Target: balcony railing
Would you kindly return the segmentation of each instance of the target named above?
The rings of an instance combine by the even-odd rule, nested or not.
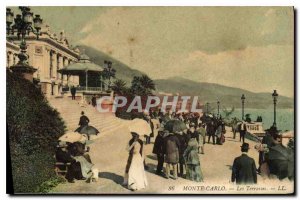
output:
[[[93,92],[97,91],[95,92],[105,91],[104,87],[102,90],[101,87],[89,87],[79,86],[81,87],[76,87],[76,91],[89,91]],[[71,87],[63,87],[62,90],[64,92],[69,92],[71,89]]]
[[[89,87],[79,86],[81,87],[77,87],[77,91],[102,91],[103,90],[104,92],[104,87],[102,90],[101,87]]]

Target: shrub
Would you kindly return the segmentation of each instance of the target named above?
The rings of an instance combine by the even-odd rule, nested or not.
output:
[[[54,168],[54,156],[56,141],[64,132],[65,128],[64,124],[57,111],[50,107],[46,99],[38,88],[30,82],[10,72],[7,72],[7,83],[6,87],[7,91],[7,111],[6,115],[7,121],[7,131],[9,139],[9,143],[11,158],[12,169],[13,187],[15,193],[34,193],[41,184],[55,177]]]

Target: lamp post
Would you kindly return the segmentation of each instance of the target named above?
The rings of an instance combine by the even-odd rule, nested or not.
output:
[[[246,98],[245,97],[243,93],[241,98],[242,104],[242,120],[244,120],[244,103]]]
[[[219,109],[220,103],[219,99],[217,102],[218,110],[218,118],[220,116]]]
[[[273,94],[272,94],[274,106],[274,119],[273,126],[276,127],[276,105],[278,96],[279,96],[276,90],[274,90]]]
[[[209,111],[209,102],[207,102],[206,105],[206,112],[208,115]]]
[[[6,25],[7,35],[8,37],[14,35],[16,31],[16,33],[18,40],[21,40],[20,45],[21,52],[18,55],[19,60],[18,63],[12,66],[11,69],[14,72],[23,74],[24,78],[26,78],[32,81],[32,76],[36,69],[29,65],[28,60],[29,57],[26,52],[27,48],[25,37],[31,33],[35,34],[38,40],[39,37],[42,24],[43,20],[40,17],[40,15],[35,15],[35,18],[33,18],[33,13],[31,12],[29,7],[21,6],[18,8],[20,9],[22,14],[17,14],[15,18],[14,19],[14,14],[9,7],[6,10]]]
[[[104,69],[104,76],[108,78],[109,82],[108,80],[108,88],[110,91],[111,83],[111,78],[115,78],[115,76],[116,70],[112,68],[112,62],[110,61],[106,61],[105,59],[104,63],[106,67]]]

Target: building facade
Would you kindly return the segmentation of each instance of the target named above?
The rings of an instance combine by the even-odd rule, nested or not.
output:
[[[20,50],[20,49],[19,45],[18,45],[13,42],[14,41],[6,40],[6,67],[9,68],[11,66],[15,65],[18,61],[18,54]]]
[[[58,35],[51,33],[49,26],[45,25],[41,30],[41,34],[38,40],[34,34],[30,34],[26,36],[27,52],[29,56],[29,60],[28,61],[30,65],[37,69],[33,76],[40,84],[42,92],[48,97],[61,95],[62,87],[74,85],[75,86],[79,85],[79,76],[63,76],[56,70],[58,70],[74,62],[77,62],[79,57],[79,50],[74,49],[70,46],[66,37],[63,31]],[[19,51],[19,46],[18,48],[20,42],[16,36],[10,36],[6,42],[7,63],[7,67],[10,67],[17,63],[17,55]]]

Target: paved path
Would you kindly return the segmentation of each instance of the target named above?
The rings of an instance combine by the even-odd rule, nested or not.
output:
[[[99,180],[95,183],[87,183],[84,181],[77,181],[74,183],[67,183],[61,184],[53,189],[52,193],[92,194],[111,193],[122,193],[126,194],[141,193],[149,193],[153,194],[164,193],[196,193],[200,194],[209,193],[236,193],[237,186],[229,182],[231,174],[231,168],[234,158],[241,154],[240,149],[241,143],[236,139],[232,139],[232,132],[227,129],[226,138],[226,142],[222,145],[205,144],[205,155],[200,154],[201,167],[204,175],[204,183],[197,183],[181,178],[177,180],[167,179],[155,174],[155,170],[157,162],[156,156],[152,154],[153,143],[149,145],[145,145],[146,162],[150,169],[146,173],[149,184],[147,188],[140,191],[133,192],[122,186],[123,177],[128,154],[125,149],[128,142],[131,136],[127,127],[127,123],[121,120],[116,120],[112,116],[115,125],[111,126],[112,130],[101,133],[99,137],[94,139],[93,143],[90,146],[90,155],[93,162],[99,170]],[[247,191],[244,187],[244,191],[238,191],[241,193],[272,193],[277,192],[279,186],[292,187],[292,183],[286,180],[282,182],[275,180],[264,180],[258,175],[259,185],[252,191]],[[255,159],[258,166],[258,154],[254,149],[255,142],[247,140],[251,148],[248,154]],[[99,113],[88,113],[94,116],[99,116]],[[99,120],[97,125],[104,125]],[[277,190],[270,190],[271,185]],[[266,192],[263,188],[268,187]],[[286,189],[283,193],[289,192]],[[76,114],[80,111],[76,109]],[[222,191],[222,186],[226,189]],[[99,118],[105,120],[105,117]],[[201,188],[203,185],[206,189]]]

